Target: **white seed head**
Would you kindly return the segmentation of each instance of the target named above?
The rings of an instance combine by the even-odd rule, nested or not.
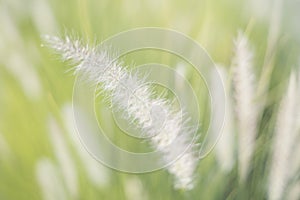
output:
[[[249,169],[250,162],[254,149],[255,143],[255,139],[257,132],[257,120],[258,110],[257,106],[254,101],[256,96],[255,93],[255,84],[253,69],[253,53],[249,45],[248,39],[243,33],[239,32],[238,36],[234,42],[235,46],[234,57],[232,62],[233,72],[233,78],[235,94],[235,100],[236,106],[235,110],[237,115],[238,135],[239,155],[239,172],[241,181],[244,181],[246,179]]]
[[[106,49],[97,48],[86,45],[82,45],[79,40],[71,40],[68,36],[63,39],[56,37],[52,37],[46,36],[47,43],[62,56],[63,60],[69,60],[76,64],[75,69],[75,73],[82,73],[94,84],[101,84],[102,90],[109,94],[109,97],[117,108],[125,112],[129,121],[133,122],[143,131],[141,135],[149,136],[151,145],[162,154],[163,158],[167,161],[173,160],[183,152],[183,156],[179,158],[172,165],[168,167],[169,172],[174,175],[176,187],[183,189],[192,189],[193,183],[193,175],[196,168],[198,159],[192,151],[185,148],[193,141],[192,135],[193,131],[187,125],[190,121],[183,119],[183,113],[174,111],[170,105],[170,101],[163,99],[153,97],[153,90],[140,78],[138,74],[130,72],[124,68],[120,62],[116,61],[107,53]]]

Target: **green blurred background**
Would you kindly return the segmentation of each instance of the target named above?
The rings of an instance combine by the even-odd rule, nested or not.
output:
[[[35,199],[130,199],[164,199],[267,199],[269,157],[278,106],[285,90],[290,72],[299,66],[299,42],[300,26],[298,26],[300,2],[295,0],[268,0],[264,1],[252,0],[243,1],[235,0],[187,0],[143,0],[73,0],[0,0],[0,200]],[[223,170],[214,152],[200,162],[196,175],[197,185],[192,191],[178,191],[173,189],[172,177],[164,170],[138,175],[123,173],[107,168],[91,158],[78,141],[72,120],[72,91],[75,78],[71,72],[65,72],[70,68],[66,63],[62,63],[50,50],[42,46],[41,35],[46,34],[60,35],[68,31],[73,32],[90,41],[101,41],[122,31],[145,26],[173,29],[188,35],[204,47],[215,62],[229,68],[233,54],[233,42],[238,30],[245,31],[255,51],[254,70],[259,84],[267,84],[266,97],[267,101],[259,127],[255,152],[250,173],[246,183],[239,183],[237,165],[234,158],[231,170]],[[125,58],[125,62],[131,63],[134,58],[137,64],[150,60],[176,67],[180,61],[167,55],[145,54]],[[121,136],[112,119],[108,118],[105,122],[107,128],[115,133],[113,140],[121,146],[132,146],[133,142]],[[205,110],[207,102],[207,94],[198,88],[196,79],[191,72],[188,78],[198,92],[197,96],[203,96],[199,110]],[[202,129],[207,129],[209,112],[201,112]],[[236,147],[232,146],[235,158]]]

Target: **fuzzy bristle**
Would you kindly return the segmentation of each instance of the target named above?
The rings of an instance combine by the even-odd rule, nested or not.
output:
[[[75,73],[83,73],[89,80],[95,84],[101,84],[103,90],[108,93],[110,98],[117,108],[127,113],[127,121],[135,121],[142,131],[141,135],[145,135],[150,137],[149,141],[153,148],[162,153],[162,157],[167,162],[175,158],[174,156],[181,155],[173,164],[168,167],[168,171],[175,176],[175,187],[188,190],[193,188],[193,176],[197,165],[198,159],[193,149],[193,128],[188,128],[189,120],[181,119],[186,116],[180,111],[176,111],[172,109],[170,101],[166,99],[156,98],[152,98],[153,90],[141,79],[136,74],[129,71],[117,61],[116,61],[107,53],[106,49],[91,47],[84,45],[78,40],[71,40],[68,36],[64,39],[47,36],[46,40],[49,46],[53,48],[57,53],[61,54],[63,60],[69,60],[76,64],[75,69]],[[189,144],[192,144],[192,147],[188,150]]]

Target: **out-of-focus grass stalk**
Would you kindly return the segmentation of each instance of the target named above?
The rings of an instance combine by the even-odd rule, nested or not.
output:
[[[63,200],[67,199],[67,195],[64,189],[64,187],[62,179],[60,176],[60,172],[58,167],[50,160],[45,158],[41,158],[43,159],[38,160],[36,166],[36,178],[41,190],[43,200]]]
[[[289,169],[293,159],[297,159],[291,157],[292,151],[293,151],[294,141],[296,141],[297,132],[296,129],[296,116],[297,90],[296,73],[292,72],[289,82],[288,86],[287,91],[283,98],[278,112],[277,121],[276,125],[272,151],[272,158],[270,172],[268,191],[268,195],[270,200],[274,200],[281,199],[286,188],[289,180]]]
[[[232,102],[230,96],[230,80],[228,75],[224,68],[225,67],[218,66],[218,71],[221,76],[224,86],[226,96],[225,111],[225,116],[223,124],[223,128],[221,133],[214,131],[214,134],[220,134],[220,138],[217,143],[215,148],[216,156],[217,159],[221,167],[225,172],[229,172],[233,167],[235,163],[235,157],[234,153],[235,149],[234,134],[234,126]],[[215,86],[214,82],[220,81],[219,80],[217,74],[212,74],[212,85]],[[216,95],[220,93],[220,88],[215,87],[212,91]],[[216,114],[220,114],[218,107],[218,105],[215,105],[214,110]],[[212,138],[216,138],[219,136],[215,136]],[[213,128],[216,125],[212,124]]]
[[[291,187],[286,197],[288,197],[285,199],[292,200],[299,200],[300,198],[300,183],[299,181],[297,182],[292,186]]]
[[[37,28],[41,35],[42,34],[46,34],[52,33],[54,34],[57,30],[58,28],[53,11],[50,6],[48,1],[46,0],[34,0],[34,2],[33,2],[35,6],[32,6],[31,12],[31,16],[36,28]]]
[[[85,37],[87,38],[91,38],[93,35],[92,36],[92,31],[88,14],[88,0],[78,0],[78,10],[80,22],[81,27],[84,32]]]
[[[6,159],[10,157],[11,151],[9,145],[6,140],[2,134],[1,132],[0,134],[0,160],[2,159]]]
[[[73,198],[77,197],[78,193],[78,184],[77,171],[76,166],[73,159],[68,146],[65,139],[62,134],[63,134],[58,124],[54,118],[50,117],[48,121],[49,134],[50,140],[53,146],[54,153],[56,157],[59,164],[59,166],[61,170],[63,178],[69,193],[70,193],[72,198]]]
[[[276,49],[280,34],[281,21],[282,15],[282,9],[283,1],[281,0],[275,0],[273,3],[272,12],[271,12],[269,28],[269,33],[267,38],[268,42],[263,65],[261,75],[258,86],[258,96],[260,99],[260,110],[262,110],[265,106],[267,98],[266,94],[268,89],[274,66],[274,61],[277,48]]]
[[[97,187],[104,187],[108,186],[110,179],[110,175],[108,169],[101,164],[89,154],[81,143],[78,134],[77,134],[75,129],[76,129],[73,112],[71,104],[66,104],[62,109],[62,113],[65,124],[66,127],[69,134],[69,137],[72,143],[74,148],[78,155],[89,180]]]
[[[142,183],[138,177],[130,177],[129,179],[128,177],[124,184],[124,188],[125,194],[128,200],[138,200],[142,199],[144,200],[148,200],[148,195],[144,189]]]
[[[0,23],[2,26],[0,32],[0,65],[3,65],[9,73],[11,73],[18,82],[23,91],[27,96],[31,100],[36,99],[40,97],[42,91],[40,78],[37,73],[33,66],[34,66],[28,58],[26,54],[24,54],[25,48],[25,42],[21,38],[21,34],[20,36],[18,28],[16,25],[16,19],[11,15],[12,14],[0,6]],[[12,46],[16,49],[7,48]]]

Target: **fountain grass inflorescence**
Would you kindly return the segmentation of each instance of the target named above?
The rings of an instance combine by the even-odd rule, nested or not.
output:
[[[194,129],[189,124],[190,120],[182,110],[178,111],[172,108],[170,100],[166,99],[153,97],[153,91],[137,73],[131,72],[122,65],[122,63],[112,57],[105,48],[99,48],[95,46],[83,45],[81,41],[77,39],[74,40],[67,36],[63,39],[58,37],[49,36],[45,36],[45,40],[49,46],[59,53],[64,61],[71,61],[75,66],[75,74],[79,73],[83,73],[92,84],[100,84],[102,90],[109,94],[108,97],[115,102],[116,107],[126,113],[126,117],[129,122],[134,122],[141,130],[141,135],[148,136],[150,144],[153,148],[161,153],[163,161],[167,164],[176,159],[178,159],[166,168],[175,178],[175,188],[180,189],[189,190],[194,187],[194,174],[199,159],[198,158],[196,149],[197,145],[194,143],[193,136]]]

